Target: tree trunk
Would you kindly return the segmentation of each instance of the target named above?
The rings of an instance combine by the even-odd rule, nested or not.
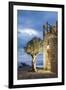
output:
[[[32,59],[32,71],[34,71],[35,73],[36,69],[36,56],[33,56]]]

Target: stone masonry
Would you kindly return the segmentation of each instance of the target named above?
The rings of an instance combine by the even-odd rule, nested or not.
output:
[[[57,39],[58,39],[57,36],[57,23],[56,21],[56,25],[51,27],[48,31],[48,28],[46,28],[47,30],[43,32],[44,37],[43,41],[44,40],[43,44],[43,48],[44,62],[44,69],[47,70],[48,70],[57,74],[58,70],[57,72],[58,68],[58,55],[57,57],[58,53],[58,51],[57,44],[58,46]],[[49,26],[48,25],[48,23],[44,28],[45,30],[45,27]]]

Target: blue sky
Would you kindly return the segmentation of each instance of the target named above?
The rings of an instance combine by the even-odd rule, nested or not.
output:
[[[23,10],[18,10],[17,13],[17,23],[18,33],[17,31],[18,35],[18,48],[21,48],[25,46],[27,42],[31,40],[32,38],[36,36],[37,37],[41,38],[42,40],[43,36],[42,37],[43,34],[43,25],[46,24],[47,20],[49,24],[55,24],[56,20],[58,20],[58,16],[57,12],[43,11],[37,11]]]

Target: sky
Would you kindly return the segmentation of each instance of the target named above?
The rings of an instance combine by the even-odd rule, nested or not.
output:
[[[18,10],[17,13],[17,23],[18,33],[17,31],[18,35],[18,48],[21,48],[25,46],[27,42],[31,40],[32,38],[36,36],[37,37],[41,38],[42,40],[43,36],[43,25],[46,24],[47,20],[49,24],[55,24],[56,20],[58,19],[57,12],[43,11],[37,11],[23,10]]]
[[[29,42],[33,37],[37,37],[41,39],[43,39],[43,25],[47,24],[45,23],[47,22],[52,25],[55,25],[56,21],[57,19],[58,21],[58,16],[57,12],[43,11],[37,11],[23,10],[18,10],[17,13],[17,39],[18,43],[17,41],[18,48],[17,46],[18,50],[17,48],[18,52],[18,62],[23,62],[30,65],[31,63],[31,58],[32,60],[31,56],[26,54],[23,48],[26,46],[27,42]],[[44,62],[42,61],[43,59],[43,55],[41,54],[42,55],[38,55],[37,59],[39,63],[40,63]]]

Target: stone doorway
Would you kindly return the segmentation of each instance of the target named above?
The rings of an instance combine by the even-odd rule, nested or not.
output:
[[[42,69],[43,67],[43,53],[39,53],[36,58],[36,68],[39,69],[37,68]]]

